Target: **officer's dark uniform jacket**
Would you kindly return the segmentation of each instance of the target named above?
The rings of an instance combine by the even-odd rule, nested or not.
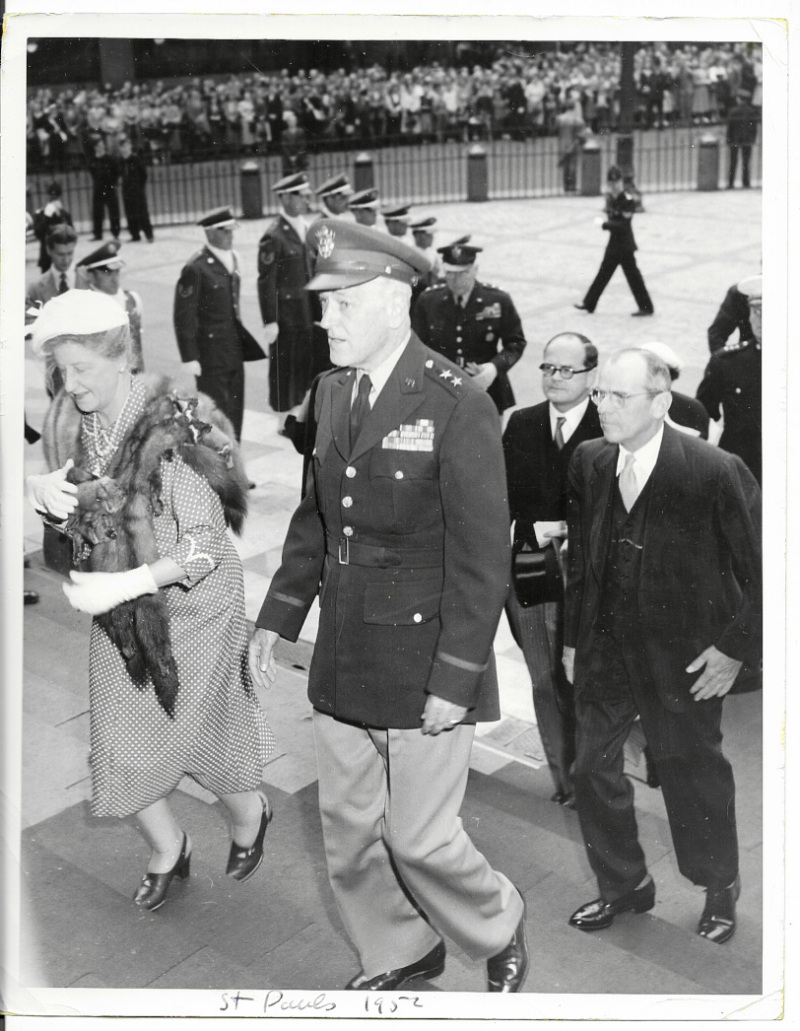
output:
[[[174,327],[182,362],[200,361],[204,376],[214,372],[231,371],[241,366],[242,361],[263,358],[264,354],[257,342],[242,324],[239,305],[240,279],[238,272],[231,274],[209,249],[204,247],[194,255],[184,267],[176,288],[173,315]]]
[[[321,307],[316,293],[305,289],[313,274],[313,259],[310,251],[287,220],[282,215],[270,224],[259,243],[257,289],[263,324],[278,323],[280,336],[272,351],[276,360],[270,367],[270,405],[278,411],[284,411],[301,402],[314,377],[325,368],[327,346],[322,354],[316,353],[312,328],[321,317]],[[280,376],[273,375],[280,365]]]
[[[636,201],[629,193],[623,191],[616,196],[610,193],[606,195],[605,204],[605,210],[606,220],[603,227],[608,230],[610,234],[606,252],[609,256],[618,253],[631,253],[637,250],[632,228],[632,220],[631,215],[636,211]]]
[[[719,447],[742,458],[759,483],[761,483],[762,455],[761,346],[754,337],[747,341],[730,341],[711,357],[697,391],[697,397],[714,421],[724,415],[724,429],[719,441]]]
[[[515,400],[507,372],[520,358],[526,345],[522,324],[511,297],[504,291],[493,286],[475,282],[465,309],[459,308],[449,287],[443,284],[432,287],[418,298],[412,312],[412,327],[424,343],[463,368],[469,362],[483,363],[492,362],[499,373],[487,392],[501,412],[515,404]]]
[[[496,670],[491,646],[509,586],[509,522],[499,421],[493,405],[459,368],[423,346],[414,334],[362,426],[351,454],[349,447],[349,418],[355,371],[337,368],[319,382],[315,410],[318,427],[307,492],[291,521],[281,567],[275,575],[256,624],[296,641],[314,597],[320,592],[320,625],[309,676],[309,699],[317,709],[348,721],[377,727],[418,728],[428,693],[471,709],[465,721],[491,720],[499,717]]]

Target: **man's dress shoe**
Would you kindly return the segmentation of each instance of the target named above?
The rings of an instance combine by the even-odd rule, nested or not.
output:
[[[643,913],[652,909],[655,904],[655,885],[651,878],[647,884],[611,901],[599,898],[580,907],[569,919],[569,924],[585,931],[601,930],[611,926],[616,915],[628,911]]]
[[[523,914],[513,936],[507,946],[499,953],[487,960],[488,992],[515,993],[520,990],[527,974],[529,961],[525,930],[526,907],[523,898]]]
[[[632,317],[646,317],[654,315],[654,310],[641,309],[632,313]]]
[[[593,313],[593,309],[589,309],[583,304],[576,304],[572,305],[578,310],[584,311],[588,313]]]
[[[445,967],[445,943],[441,940],[426,956],[414,963],[367,978],[363,973],[356,976],[345,986],[345,990],[387,991],[403,987],[407,982],[416,978],[432,979],[442,974]]]
[[[735,906],[740,894],[740,879],[738,874],[732,885],[722,889],[706,889],[706,903],[696,932],[701,936],[715,943],[720,944],[726,942],[733,936],[736,927]]]

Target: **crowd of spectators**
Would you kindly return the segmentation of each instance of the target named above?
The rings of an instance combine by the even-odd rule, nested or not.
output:
[[[621,48],[615,43],[588,43],[562,50],[529,54],[508,52],[488,67],[447,67],[438,63],[390,73],[377,64],[348,72],[309,70],[238,74],[224,78],[200,77],[178,84],[161,81],[126,83],[120,88],[37,89],[28,97],[28,165],[58,170],[90,156],[98,139],[115,155],[120,137],[128,137],[150,164],[217,154],[244,155],[285,151],[291,157],[326,141],[373,141],[381,139],[436,141],[508,138],[519,139],[558,134],[558,114],[578,103],[583,121],[595,134],[615,130],[619,116]],[[757,108],[761,102],[761,48],[741,43],[675,45],[660,43],[641,46],[634,57],[635,125],[643,128],[701,125],[723,122],[740,92],[746,91]]]

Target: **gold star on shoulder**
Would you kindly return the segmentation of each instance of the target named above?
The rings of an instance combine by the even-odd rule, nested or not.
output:
[[[440,378],[442,378],[446,380],[452,378],[453,375],[450,370],[446,369],[439,373]]]

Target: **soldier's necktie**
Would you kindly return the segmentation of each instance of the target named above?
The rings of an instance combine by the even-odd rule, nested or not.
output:
[[[630,511],[638,497],[639,490],[633,468],[635,461],[635,455],[628,453],[625,459],[625,464],[619,478],[619,488],[621,497],[627,511]]]
[[[355,399],[352,404],[350,412],[350,443],[351,451],[357,439],[361,426],[370,409],[369,400],[369,394],[372,386],[370,378],[365,372],[361,377]]]
[[[566,420],[565,417],[557,417],[554,438],[555,443],[559,451],[563,448],[565,443],[562,428]]]
[[[59,294],[62,294],[68,291],[69,288],[65,272],[61,272],[60,276],[59,289]]]

